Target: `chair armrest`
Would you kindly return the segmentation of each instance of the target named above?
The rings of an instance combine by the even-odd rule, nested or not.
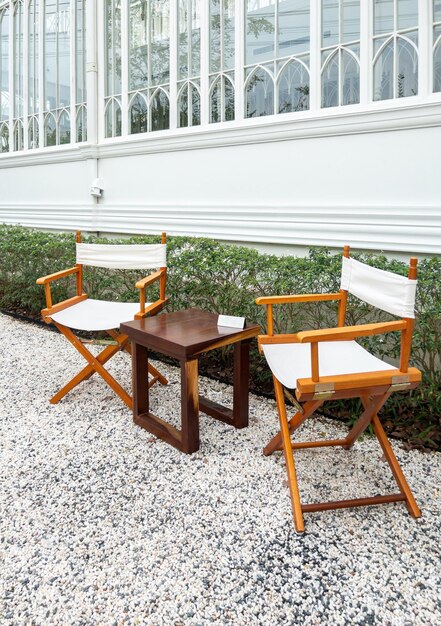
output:
[[[38,278],[35,282],[40,285],[45,285],[51,282],[62,278],[72,274],[78,273],[81,269],[78,267],[75,267],[57,272],[47,276]]]
[[[138,281],[135,285],[135,287],[139,289],[143,289],[147,286],[155,282],[161,278],[164,274],[164,270],[160,270]]]
[[[256,299],[256,304],[261,305],[283,304],[301,302],[326,301],[337,300],[341,299],[341,293],[330,293],[328,294],[297,294],[293,295],[271,296],[260,297]]]
[[[398,321],[384,322],[353,326],[340,327],[306,331],[302,331],[296,334],[298,343],[308,343],[350,340],[354,339],[358,337],[376,335],[396,331],[400,331],[405,330],[407,326],[407,322],[403,320]]]

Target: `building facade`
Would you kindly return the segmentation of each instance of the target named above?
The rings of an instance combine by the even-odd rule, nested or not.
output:
[[[279,247],[350,244],[354,247],[400,253],[441,254],[441,190],[439,168],[441,148],[441,0],[0,0],[0,221],[48,229],[78,229],[114,233],[148,233],[162,231]]]

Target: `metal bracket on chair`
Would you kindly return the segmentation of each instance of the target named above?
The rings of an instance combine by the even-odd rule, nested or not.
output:
[[[397,391],[407,389],[411,384],[409,375],[404,375],[399,376],[393,376],[391,382],[390,391]]]
[[[313,396],[313,400],[325,400],[331,398],[335,392],[334,383],[320,383],[315,385],[315,391]]]

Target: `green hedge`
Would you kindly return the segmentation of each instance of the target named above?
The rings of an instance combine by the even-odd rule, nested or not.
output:
[[[260,295],[338,291],[341,262],[341,254],[332,254],[326,249],[312,249],[306,258],[262,254],[253,249],[223,244],[212,240],[170,236],[168,259],[169,266],[167,292],[170,297],[169,310],[177,310],[191,306],[234,315],[242,315],[265,326],[265,310],[254,303],[256,297]],[[422,259],[419,264],[419,283],[417,297],[417,320],[413,344],[412,363],[424,371],[424,383],[414,393],[396,394],[387,404],[382,413],[396,424],[404,421],[424,424],[423,436],[430,444],[432,435],[437,438],[440,428],[441,404],[441,257]],[[37,277],[74,265],[74,235],[49,233],[12,226],[0,225],[0,307],[36,316],[44,305],[44,290],[34,283]],[[336,321],[336,303],[319,303],[274,307],[276,332],[294,332],[301,329],[334,326]],[[140,272],[104,270],[87,267],[84,274],[84,290],[91,296],[104,299],[137,300],[140,295],[133,286]],[[350,298],[348,308],[348,324],[392,318]],[[399,333],[366,339],[366,344],[379,356],[389,355],[399,357]],[[252,380],[254,388],[270,389],[270,375],[265,363],[254,349],[252,356]],[[382,256],[361,254],[356,257],[377,267],[406,275],[408,267],[405,263]],[[74,280],[65,279],[55,284],[53,290],[54,302],[74,294]],[[157,242],[159,237],[139,236],[124,241],[143,243]],[[106,242],[104,238],[88,237],[88,242]],[[220,357],[228,362],[228,349]]]

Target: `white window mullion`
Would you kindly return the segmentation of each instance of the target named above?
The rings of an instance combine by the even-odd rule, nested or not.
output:
[[[235,74],[234,78],[235,90],[235,121],[242,121],[244,118],[244,113],[245,93],[244,89],[245,81],[245,73],[244,69],[245,61],[245,39],[246,35],[245,26],[245,4],[244,0],[236,0],[235,5]]]
[[[104,22],[102,18],[98,29],[97,22],[98,15],[104,14],[97,11],[97,3],[88,1],[86,4],[86,42],[84,54],[86,55],[86,100],[87,122],[87,141],[92,144],[96,144],[98,140],[98,108],[104,102],[104,98],[98,94],[98,76],[97,45],[97,33],[102,33],[104,28]],[[104,63],[102,62],[100,67],[104,69]],[[104,117],[103,112],[99,118]],[[100,75],[104,75],[103,70]]]
[[[14,5],[12,0],[9,1],[9,13],[10,17],[9,24],[9,33],[10,33],[8,50],[9,56],[8,62],[9,64],[9,150],[14,151],[14,141],[15,137],[14,130],[14,113],[15,107],[14,76],[14,46],[15,28]]]
[[[96,33],[98,45],[96,53],[98,73],[97,72],[96,86],[98,94],[97,104],[93,103],[96,108],[97,119],[96,121],[97,141],[100,142],[105,138],[105,118],[106,92],[106,74],[107,70],[105,58],[105,40],[106,26],[105,21],[106,17],[105,8],[105,0],[97,0],[96,19],[97,28]],[[89,60],[89,37],[93,35],[88,27],[87,51],[87,57]],[[88,103],[93,96],[88,92]],[[90,15],[91,10],[89,7],[88,16]],[[86,5],[94,4],[89,1]],[[90,66],[88,63],[88,77]],[[88,83],[88,88],[91,81],[89,78]]]
[[[321,49],[321,0],[312,0],[310,4],[310,111],[319,111],[321,107],[321,57],[320,53]]]
[[[70,139],[70,143],[76,143],[77,139],[76,132],[76,39],[77,29],[76,0],[71,0],[70,5],[70,40],[69,44],[70,52],[70,108],[69,106],[70,114],[70,131],[71,135]]]
[[[44,120],[45,100],[45,60],[44,56],[45,48],[44,36],[45,32],[45,7],[44,0],[40,0],[39,11],[39,36],[38,43],[39,65],[38,73],[39,91],[39,111],[38,115],[39,121],[39,147],[42,148],[45,144]]]
[[[178,69],[178,0],[170,0],[170,30],[169,34],[170,40],[170,115],[169,126],[171,130],[177,129],[177,91]]]
[[[360,104],[365,105],[372,100],[372,87],[373,74],[372,70],[373,62],[372,54],[373,50],[372,42],[373,26],[373,3],[360,1]]]
[[[208,111],[209,97],[208,99],[209,85],[209,9],[209,0],[206,0],[200,3],[200,34],[201,38],[200,47],[200,70],[201,74],[200,81],[201,100],[200,104],[201,110],[201,125],[203,126],[207,125],[209,120]]]
[[[418,96],[427,97],[432,92],[433,78],[433,73],[432,69],[433,61],[432,45],[433,33],[433,3],[431,0],[430,3],[425,0],[419,0],[418,7],[418,23],[419,27],[418,34],[418,58],[419,62],[418,75]]]
[[[121,120],[122,118],[121,132],[122,136],[127,136],[129,131],[128,116],[128,86],[129,82],[128,78],[129,72],[129,22],[128,18],[129,8],[129,0],[122,0],[121,5]]]
[[[28,1],[25,1],[23,7],[23,87],[23,134],[24,149],[28,150],[28,138],[29,100],[29,42],[29,5]]]

